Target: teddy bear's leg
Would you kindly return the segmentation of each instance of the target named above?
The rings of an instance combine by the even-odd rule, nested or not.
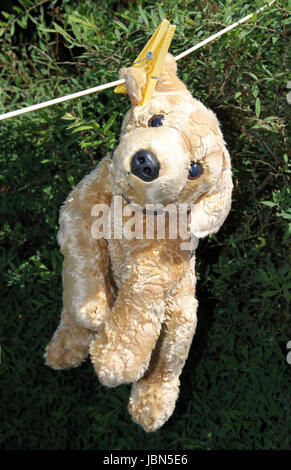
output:
[[[132,383],[139,379],[145,372],[148,367],[151,355],[159,335],[164,316],[164,298],[171,285],[176,285],[185,270],[184,258],[180,264],[161,266],[159,256],[155,253],[159,250],[153,249],[144,255],[142,267],[132,266],[132,276],[120,289],[116,300],[110,313],[105,320],[104,329],[96,335],[90,346],[90,355],[100,382],[110,387],[114,387],[123,383]]]
[[[174,294],[167,299],[165,311],[165,319],[161,333],[148,370],[145,376],[133,385],[129,405],[129,411],[132,416],[134,421],[141,425],[146,431],[154,431],[161,427],[168,419],[172,415],[179,392],[179,377],[185,362],[186,361],[196,327],[196,319],[197,301],[194,297],[195,283],[195,279],[192,273],[188,272],[178,286]]]
[[[55,369],[61,369],[73,367],[77,367],[87,357],[90,343],[94,336],[94,332],[88,329],[80,327],[74,322],[72,320],[67,312],[63,309],[60,323],[45,351],[45,363]]]
[[[141,292],[141,285],[139,285],[139,297],[135,289],[135,285],[130,286],[128,285],[121,289],[111,311],[110,315],[106,317],[104,328],[101,332],[97,334],[91,344],[90,349],[91,359],[99,379],[102,384],[110,387],[114,387],[123,383],[131,383],[139,379],[144,373],[148,366],[151,354],[159,334],[161,325],[164,315],[164,304],[162,296],[154,293],[154,285],[151,293],[145,289]]]

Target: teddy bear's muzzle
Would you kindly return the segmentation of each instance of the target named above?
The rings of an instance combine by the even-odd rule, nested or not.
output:
[[[130,165],[131,173],[142,180],[146,182],[150,182],[157,178],[159,175],[160,166],[159,162],[154,154],[150,151],[145,149],[141,149],[134,154]]]

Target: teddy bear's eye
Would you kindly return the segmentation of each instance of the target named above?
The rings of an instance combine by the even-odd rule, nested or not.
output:
[[[200,163],[196,163],[192,162],[189,170],[188,179],[193,180],[199,177],[201,177],[200,176],[202,172],[202,167]]]
[[[151,127],[158,127],[163,125],[163,121],[164,117],[163,115],[155,115],[151,117],[151,118],[148,122],[148,126]]]

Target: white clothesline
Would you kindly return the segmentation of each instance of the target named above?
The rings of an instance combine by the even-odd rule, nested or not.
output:
[[[111,82],[91,88],[85,90],[60,97],[54,99],[30,106],[13,111],[8,112],[0,115],[0,121],[34,111],[60,103],[94,93],[125,83],[125,79],[121,79],[116,81]],[[202,47],[208,43],[214,40],[245,22],[252,17],[254,13],[259,13],[267,7],[273,4],[276,0],[272,0],[272,1],[256,10],[256,11],[246,16],[225,28],[214,34],[192,47],[183,52],[175,57],[176,62],[177,61],[196,50]]]
[[[271,6],[275,1],[276,0],[272,0],[272,1],[256,10],[256,11],[246,16],[227,27],[214,34],[208,38],[204,40],[198,44],[188,49],[177,56],[175,58],[176,61],[191,53],[199,48],[216,39],[222,35],[230,31],[241,24],[245,22],[252,17],[254,13],[259,13],[263,10],[268,6]]]

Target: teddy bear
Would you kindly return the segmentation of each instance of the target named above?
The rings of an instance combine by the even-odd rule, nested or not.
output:
[[[59,325],[45,351],[45,363],[55,369],[77,367],[89,355],[100,383],[108,387],[115,387],[121,384],[132,384],[128,408],[133,420],[149,432],[158,430],[172,415],[179,392],[180,376],[189,352],[197,321],[196,313],[198,304],[195,295],[195,251],[199,239],[218,231],[230,211],[233,184],[230,158],[216,115],[192,95],[177,75],[177,66],[174,57],[168,53],[150,101],[141,107],[139,103],[147,80],[144,68],[132,67],[122,69],[120,73],[125,82],[131,105],[123,120],[119,144],[111,155],[106,157],[74,188],[61,208],[58,240],[63,257],[63,308]],[[98,230],[92,230],[97,213],[107,214]],[[180,222],[183,230],[173,230],[173,213]],[[137,219],[143,225],[137,237],[136,231]],[[115,234],[112,228],[119,217],[121,221]],[[148,237],[146,221],[152,232]],[[162,234],[158,223],[163,221]],[[133,214],[139,215],[133,224]],[[131,230],[123,230],[130,223]],[[117,200],[119,209],[114,211]]]

